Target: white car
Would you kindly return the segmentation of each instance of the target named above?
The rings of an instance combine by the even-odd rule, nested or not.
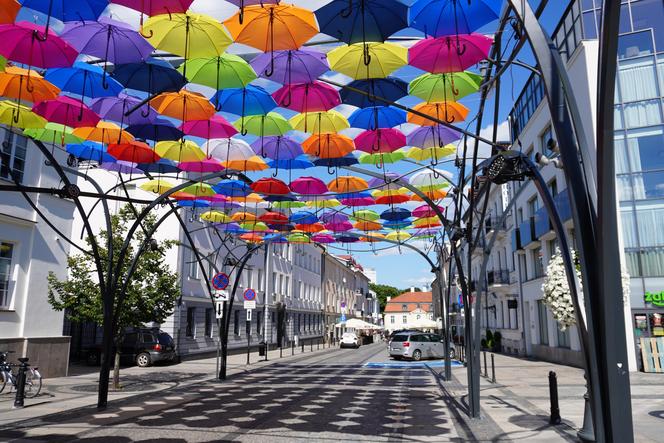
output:
[[[358,337],[355,333],[347,332],[342,335],[342,337],[340,343],[340,347],[343,348],[348,347],[359,348],[360,346],[360,341]]]

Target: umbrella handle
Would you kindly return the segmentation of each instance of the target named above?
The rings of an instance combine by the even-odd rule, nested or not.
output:
[[[448,118],[448,114],[446,112],[445,120],[447,123],[451,123],[450,124],[455,122],[455,117],[453,116],[450,117],[452,118]]]
[[[19,121],[20,116],[20,112],[16,109],[15,108],[12,112],[12,119],[15,124],[17,124]]]
[[[142,26],[139,31],[139,34],[146,39],[149,39],[153,37],[154,33],[155,32],[151,29],[148,34],[144,33]]]
[[[431,165],[433,166],[437,166],[439,162],[435,153],[434,154],[431,158]]]
[[[369,53],[369,49],[367,44],[365,42],[364,46],[363,57],[363,61],[364,65],[368,67],[370,65],[371,61],[371,54]]]
[[[78,113],[77,119],[79,122],[82,121],[83,117],[83,113],[84,109],[83,106],[83,102],[81,102],[81,105],[79,109],[79,115]]]
[[[292,90],[291,85],[287,85],[288,89],[287,99],[284,100],[282,104],[284,106],[283,107],[287,108],[291,106],[292,102]],[[305,117],[305,126],[306,124],[306,115]]]
[[[451,91],[454,96],[458,96],[459,94],[459,89],[455,87],[454,80],[454,74],[452,74],[450,75],[451,79],[450,81],[451,85]]]
[[[330,175],[334,175],[336,172],[336,168],[332,167],[330,163],[328,161],[327,170],[328,174]]]
[[[109,88],[109,85],[107,81],[107,74],[105,69],[102,78],[102,87],[105,91],[106,90]]]

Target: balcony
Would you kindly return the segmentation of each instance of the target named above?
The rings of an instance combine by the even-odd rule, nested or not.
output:
[[[571,219],[572,217],[572,212],[570,199],[567,190],[564,190],[558,194],[554,198],[554,203],[561,219],[563,223]]]
[[[505,269],[499,270],[493,270],[488,272],[487,274],[488,286],[505,285],[510,285],[510,279],[509,270]]]
[[[535,234],[535,217],[531,217],[519,225],[520,237],[522,248],[524,248],[533,242],[538,240]]]
[[[504,220],[501,224],[501,217],[487,217],[484,224],[486,232],[488,235],[491,231],[495,230],[499,232],[503,232],[506,230],[506,226]]]
[[[548,211],[544,208],[540,208],[535,214],[534,219],[534,225],[535,237],[539,238],[547,233],[552,230],[552,226],[550,222],[549,217]]]
[[[523,248],[521,242],[521,240],[520,231],[518,227],[514,229],[513,229],[511,234],[512,250],[515,251],[522,250]]]

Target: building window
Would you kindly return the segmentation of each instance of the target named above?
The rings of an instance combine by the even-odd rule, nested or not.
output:
[[[258,282],[257,284],[259,291],[263,291],[265,288],[264,276],[264,272],[262,269],[258,269]]]
[[[14,246],[12,243],[2,242],[0,244],[0,309],[10,309],[12,302],[12,291],[10,287],[11,283],[12,265]]]
[[[402,304],[402,311],[406,312],[407,310],[408,312],[408,308],[407,304]]]
[[[393,324],[395,323],[395,317],[396,316],[392,315],[390,317],[390,323]]]
[[[22,182],[25,169],[25,163],[28,139],[25,137],[6,130],[2,145],[0,145],[0,177],[9,180],[14,181],[14,177],[20,183]]]
[[[541,152],[547,156],[551,156],[555,153],[550,148],[550,140],[553,140],[552,129],[551,131],[551,126],[548,126],[542,133],[540,136],[540,140]]]
[[[529,217],[534,217],[538,209],[538,201],[536,196],[527,201],[528,211]]]
[[[548,187],[552,197],[556,197],[558,193],[557,182],[555,178],[548,183]]]
[[[543,260],[541,247],[536,247],[538,248],[533,249],[533,254],[534,274],[533,278],[538,278],[543,277],[544,273]]]
[[[208,337],[212,337],[213,335],[213,321],[212,319],[214,314],[214,310],[211,308],[206,308],[205,311],[205,336]]]
[[[234,335],[239,336],[240,334],[240,320],[239,318],[240,312],[239,310],[235,310],[234,313]]]
[[[186,329],[186,336],[191,338],[195,338],[196,331],[196,327],[195,316],[196,308],[194,307],[187,308]]]
[[[542,300],[538,300],[537,303],[538,312],[539,330],[540,344],[545,345],[549,345],[548,330],[548,322],[547,315],[546,306]]]
[[[199,279],[199,267],[196,255],[194,249],[189,249],[189,256],[187,265],[188,269],[188,274],[189,278],[194,279]]]
[[[407,317],[405,314],[402,318],[402,323],[405,324],[407,323]]]
[[[558,347],[565,348],[570,348],[570,332],[568,327],[564,331],[560,329],[560,325],[558,325],[557,332]]]

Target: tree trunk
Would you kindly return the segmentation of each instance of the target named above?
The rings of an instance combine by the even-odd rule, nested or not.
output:
[[[113,388],[116,390],[120,389],[120,379],[119,381],[120,373],[120,353],[116,351],[115,356],[114,362],[113,377]]]

